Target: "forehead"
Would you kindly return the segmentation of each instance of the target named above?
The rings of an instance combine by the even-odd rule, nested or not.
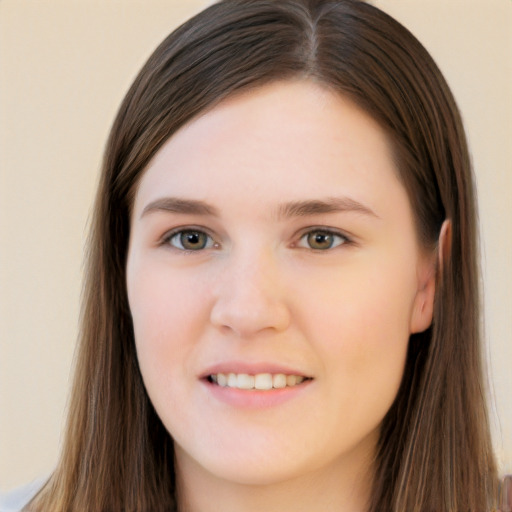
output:
[[[241,205],[271,205],[283,199],[290,201],[341,194],[353,196],[362,201],[386,202],[385,189],[389,201],[397,200],[392,192],[406,193],[398,180],[387,136],[377,122],[346,98],[314,82],[302,81],[273,83],[229,98],[183,127],[168,140],[148,165],[140,182],[135,203],[135,210],[140,210],[147,202],[166,195],[190,197],[222,204],[237,202]]]

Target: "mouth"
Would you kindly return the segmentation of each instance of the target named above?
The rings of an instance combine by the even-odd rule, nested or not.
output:
[[[311,380],[311,378],[298,375],[289,375],[281,373],[271,374],[273,373],[259,373],[254,375],[243,373],[215,373],[207,376],[206,380],[210,383],[217,386],[243,390],[268,391],[275,389],[280,389],[299,386],[305,382]]]

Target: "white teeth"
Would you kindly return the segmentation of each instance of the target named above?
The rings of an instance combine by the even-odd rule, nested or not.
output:
[[[297,382],[297,376],[293,375],[288,375],[286,378],[286,384],[289,386],[294,386]]]
[[[247,374],[238,374],[237,379],[237,387],[241,389],[250,389],[254,388],[255,382],[255,377]]]
[[[286,376],[283,374],[277,374],[273,376],[273,387],[276,388],[282,388],[286,387],[287,381]]]
[[[238,387],[237,384],[237,375],[233,373],[229,373],[231,374],[228,374],[227,382],[227,386],[230,387]]]
[[[255,389],[260,390],[267,390],[271,389],[273,385],[273,382],[272,375],[267,373],[265,374],[259,374],[255,375],[255,383],[254,385]]]
[[[230,373],[228,374],[218,373],[210,376],[211,381],[222,387],[227,387],[248,390],[254,389],[259,390],[281,389],[282,388],[295,386],[303,382],[305,378],[301,376],[295,375],[276,374],[264,373],[255,375]]]

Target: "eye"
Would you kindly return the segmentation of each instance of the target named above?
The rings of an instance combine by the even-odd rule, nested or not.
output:
[[[308,248],[319,251],[331,249],[348,242],[348,238],[338,233],[327,230],[315,229],[304,234],[300,239],[298,246],[301,247]]]
[[[205,232],[195,229],[186,229],[184,230],[176,231],[168,236],[164,241],[166,243],[177,249],[185,251],[198,251],[214,247],[215,244],[212,238]]]

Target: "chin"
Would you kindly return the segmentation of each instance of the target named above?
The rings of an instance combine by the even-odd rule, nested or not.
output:
[[[177,470],[186,472],[191,469],[217,479],[235,484],[252,486],[271,485],[293,479],[311,470],[311,464],[301,456],[296,453],[291,454],[283,453],[278,449],[274,449],[269,442],[265,449],[260,448],[247,450],[247,444],[242,448],[233,446],[228,449],[212,451],[211,445],[206,453],[196,453],[188,454],[179,447],[175,447]]]
[[[275,464],[273,456],[267,455],[267,460],[259,464],[254,461],[239,463],[227,464],[224,462],[210,466],[210,473],[219,479],[239,485],[256,486],[267,486],[282,483],[296,478],[307,472],[306,468],[296,466],[298,461],[294,461],[287,465],[281,460],[279,465]]]

